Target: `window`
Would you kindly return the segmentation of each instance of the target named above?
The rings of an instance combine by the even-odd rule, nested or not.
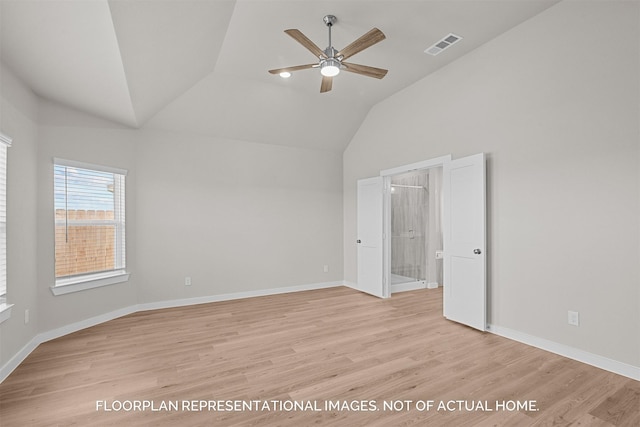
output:
[[[125,244],[125,179],[126,171],[118,169],[59,159],[54,159],[55,248],[55,285],[52,289],[55,295],[116,283],[127,280]]]
[[[7,281],[6,237],[7,231],[6,204],[6,192],[7,182],[6,177],[7,153],[7,149],[11,144],[11,139],[0,132],[0,304],[6,303]]]

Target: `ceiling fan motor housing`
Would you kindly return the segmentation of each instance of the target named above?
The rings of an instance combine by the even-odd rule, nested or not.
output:
[[[335,55],[339,52],[332,46],[328,46],[324,51],[326,58],[331,59],[335,59],[339,61],[343,60],[342,59],[342,56],[339,57]],[[321,61],[324,58],[320,57]]]

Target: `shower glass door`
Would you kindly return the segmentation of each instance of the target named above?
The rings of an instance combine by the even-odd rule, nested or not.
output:
[[[391,285],[426,280],[427,271],[427,238],[429,206],[428,183],[428,173],[424,171],[415,171],[393,177],[391,184]]]

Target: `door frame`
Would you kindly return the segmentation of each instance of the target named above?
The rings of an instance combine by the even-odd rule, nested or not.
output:
[[[449,198],[445,200],[444,213],[446,217],[448,246],[444,253],[444,276],[448,278],[443,301],[444,316],[448,319],[486,332],[487,324],[487,296],[486,263],[487,259],[486,228],[486,153],[479,153],[450,161],[443,183],[448,189]],[[470,278],[465,279],[465,272],[474,271]],[[482,299],[482,306],[476,305],[476,301]],[[462,234],[456,230],[460,228],[464,230]],[[453,299],[453,294],[459,295]],[[459,196],[466,193],[466,197]],[[457,268],[453,268],[455,262]]]
[[[358,281],[355,288],[363,292],[382,298],[387,298],[388,290],[384,280],[383,266],[384,262],[383,256],[384,240],[383,228],[384,220],[383,214],[384,180],[380,175],[372,178],[358,179],[357,184],[357,259]],[[371,219],[374,224],[369,224]]]
[[[383,297],[387,298],[391,296],[391,196],[391,180],[393,176],[411,171],[441,167],[445,170],[449,167],[453,156],[449,155],[439,157],[389,169],[383,170],[379,173],[383,178],[383,285]],[[443,231],[443,251],[447,246],[447,222],[445,219],[448,212],[444,212],[442,225]],[[450,197],[449,193],[449,189],[444,180],[442,189],[443,199],[446,200]],[[444,275],[447,270],[443,264],[443,282],[446,283],[448,279]],[[443,210],[448,204],[444,203]],[[446,262],[446,258],[442,262]]]

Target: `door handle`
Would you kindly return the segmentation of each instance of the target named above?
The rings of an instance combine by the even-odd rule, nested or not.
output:
[[[361,242],[361,241],[359,238],[357,241],[357,244],[360,244]]]
[[[476,254],[480,254],[482,253],[481,249],[477,248],[475,249],[474,249],[473,253]]]

